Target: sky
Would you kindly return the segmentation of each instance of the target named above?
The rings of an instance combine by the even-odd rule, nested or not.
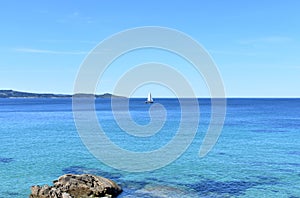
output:
[[[267,0],[240,1],[236,0],[221,1],[213,0],[209,1],[195,0],[184,1],[168,0],[164,1],[158,0],[144,1],[130,0],[126,1],[106,0],[70,0],[62,1],[54,0],[50,1],[30,0],[25,1],[11,0],[9,1],[0,1],[0,22],[1,26],[0,37],[0,89],[11,89],[21,91],[51,93],[73,93],[75,80],[83,62],[87,56],[100,42],[121,31],[133,28],[147,26],[160,26],[177,30],[189,36],[195,40],[208,52],[218,69],[225,89],[226,97],[300,97],[300,11],[300,1],[294,0],[279,1]],[[100,78],[97,87],[96,93],[114,92],[114,88],[121,76],[135,66],[149,62],[158,62],[170,65],[187,79],[194,91],[197,97],[210,97],[209,87],[200,73],[195,72],[192,65],[185,60],[169,52],[155,49],[143,49],[126,54],[114,61]],[[150,90],[153,97],[176,97],[176,90],[169,90],[168,85],[150,84],[141,85],[132,91],[132,97],[146,97]]]

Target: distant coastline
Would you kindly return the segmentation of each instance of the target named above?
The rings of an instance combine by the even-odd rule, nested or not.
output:
[[[82,94],[80,93],[72,95],[70,94],[62,94],[44,93],[38,93],[24,92],[12,90],[0,90],[0,98],[70,98],[74,96],[81,97],[89,97],[92,95],[90,94]],[[93,95],[94,97],[99,98],[124,98],[126,97],[114,95],[109,93],[105,93],[103,94],[97,94]]]

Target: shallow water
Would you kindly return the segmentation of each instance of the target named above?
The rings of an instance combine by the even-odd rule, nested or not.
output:
[[[138,173],[131,173],[117,170],[107,166],[93,156],[83,144],[77,132],[73,118],[71,99],[0,99],[0,198],[15,197],[27,197],[30,192],[30,186],[40,184],[51,184],[56,178],[65,173],[90,173],[104,176],[112,179],[121,185],[124,191],[119,197],[264,197],[300,197],[300,99],[228,99],[227,113],[224,127],[221,136],[212,151],[204,158],[198,158],[198,152],[210,120],[210,99],[199,99],[201,116],[199,127],[195,138],[186,152],[174,162],[167,166],[154,171]],[[167,110],[167,119],[163,128],[151,138],[141,138],[128,135],[120,129],[115,121],[111,111],[109,99],[96,99],[97,114],[102,127],[107,132],[107,136],[117,145],[129,150],[138,151],[150,151],[159,148],[167,143],[176,133],[180,120],[180,106],[177,99],[156,99],[156,102],[162,104]],[[150,120],[148,111],[150,106],[144,104],[144,99],[131,99],[130,104],[130,113],[134,121],[141,125],[147,124]]]

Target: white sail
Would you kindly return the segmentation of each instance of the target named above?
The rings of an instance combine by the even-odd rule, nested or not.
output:
[[[146,103],[153,103],[153,99],[152,98],[151,93],[149,93],[148,96]]]

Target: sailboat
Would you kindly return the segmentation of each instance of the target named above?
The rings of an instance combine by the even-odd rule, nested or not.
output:
[[[144,102],[147,103],[150,104],[148,103],[153,103],[153,101],[150,91],[148,95],[147,101]]]

